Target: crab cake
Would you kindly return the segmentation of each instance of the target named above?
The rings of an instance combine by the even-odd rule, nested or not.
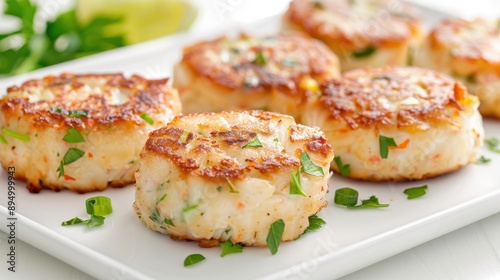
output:
[[[149,132],[166,124],[181,112],[180,100],[176,91],[166,84],[167,80],[148,80],[136,75],[127,78],[120,74],[98,74],[76,75],[67,73],[59,76],[48,76],[41,79],[27,81],[20,86],[13,86],[7,89],[7,93],[0,101],[0,160],[3,167],[15,166],[17,179],[26,180],[28,189],[32,192],[38,192],[43,188],[55,190],[67,189],[81,193],[106,189],[108,186],[120,187],[134,182],[134,174],[138,167],[139,154],[148,136]]]
[[[473,20],[453,19],[446,19],[434,28],[429,35],[428,39],[422,48],[416,53],[415,64],[444,72],[463,82],[468,88],[471,93],[477,95],[480,101],[479,111],[485,116],[500,118],[500,30],[496,23],[480,19]]]
[[[151,229],[169,235],[174,239],[196,240],[203,246],[215,246],[220,242],[228,240],[249,246],[266,246],[266,240],[271,224],[281,219],[285,224],[282,241],[292,240],[304,232],[308,225],[308,217],[316,213],[327,205],[326,195],[329,182],[329,165],[333,157],[332,151],[320,129],[296,124],[292,117],[275,113],[260,111],[226,111],[218,113],[196,113],[177,117],[165,127],[151,133],[141,154],[140,169],[136,174],[136,196],[134,208],[139,218]]]
[[[403,3],[396,0],[366,0],[361,1],[343,0],[293,0],[290,4],[289,8],[283,19],[283,28],[285,32],[296,31],[307,34],[324,42],[340,57],[342,71],[369,66],[376,67],[388,65],[396,65],[400,66],[407,65],[412,50],[421,40],[423,36],[423,25],[418,11],[407,3]]]
[[[184,113],[231,110],[240,110],[257,109],[268,110],[291,115],[297,119],[300,117],[302,105],[306,99],[317,91],[319,83],[325,80],[339,75],[339,65],[337,57],[321,42],[300,36],[277,36],[257,38],[241,34],[239,38],[231,38],[223,37],[210,41],[201,42],[184,49],[182,60],[174,67],[174,87],[178,89],[182,100]]]
[[[396,180],[417,180],[432,177],[456,170],[465,165],[476,161],[478,154],[477,148],[481,145],[484,132],[482,125],[482,119],[477,109],[479,104],[477,97],[468,94],[466,88],[460,83],[443,74],[428,69],[408,67],[386,67],[379,69],[362,69],[346,72],[341,78],[332,80],[321,85],[322,96],[317,100],[307,105],[303,120],[303,124],[319,126],[325,133],[337,157],[332,164],[332,169],[350,178],[373,181]]]

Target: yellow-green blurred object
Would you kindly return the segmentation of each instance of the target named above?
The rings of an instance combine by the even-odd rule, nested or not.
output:
[[[86,23],[92,19],[96,15],[120,17],[124,19],[120,22],[112,25],[104,31],[108,35],[123,35],[127,44],[132,44],[156,38],[176,32],[188,29],[194,21],[198,12],[197,8],[188,0],[76,0],[76,12],[80,21]]]

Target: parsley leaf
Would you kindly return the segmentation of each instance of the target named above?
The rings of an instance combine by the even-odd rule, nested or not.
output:
[[[347,206],[347,208],[376,208],[389,207],[389,204],[380,204],[377,197],[372,195],[369,199],[365,200],[361,200],[362,204],[361,205]]]
[[[380,156],[384,159],[386,159],[388,156],[389,151],[389,147],[397,147],[397,145],[393,138],[388,137],[381,135],[379,135],[379,136]]]
[[[172,220],[171,219],[165,218],[164,221],[164,223],[171,226],[175,226]]]
[[[479,159],[476,162],[476,164],[486,164],[492,161],[491,160],[490,158],[487,158],[483,155],[481,155]]]
[[[206,259],[205,258],[203,255],[199,254],[192,254],[188,256],[187,256],[184,261],[184,265],[185,267],[193,265],[202,261]]]
[[[285,225],[284,220],[280,219],[271,224],[271,226],[269,232],[267,236],[266,240],[268,247],[272,254],[273,256],[277,253],[279,245],[280,245],[281,239],[283,235]]]
[[[341,175],[345,177],[349,175],[350,173],[350,164],[346,164],[344,165],[340,156],[338,156],[334,158],[335,163],[338,168]]]
[[[364,49],[359,50],[352,53],[352,56],[356,58],[362,58],[367,57],[371,55],[377,51],[375,50],[377,50],[375,46],[370,45]]]
[[[231,244],[233,243],[229,240],[227,240],[224,242],[219,244],[222,249],[220,256],[223,257],[226,255],[236,253],[241,253],[243,249],[243,248],[241,245],[237,244]]]
[[[323,168],[315,164],[311,159],[307,153],[308,152],[304,152],[300,155],[300,159],[302,164],[301,171],[314,176],[324,176]]]
[[[257,135],[256,137],[251,140],[249,140],[251,141],[242,146],[242,148],[256,148],[261,147],[263,146],[258,137]]]
[[[420,197],[426,194],[426,189],[427,191],[428,187],[427,185],[422,185],[424,186],[409,188],[404,190],[404,194],[406,194],[408,195],[407,199],[412,199]]]
[[[258,65],[261,66],[265,66],[267,62],[265,57],[262,51],[259,51],[256,55],[255,60],[254,58],[253,63]]]
[[[497,153],[500,153],[500,148],[499,146],[500,142],[497,138],[493,137],[494,138],[485,139],[484,141],[490,151]]]
[[[74,143],[85,142],[85,141],[81,134],[73,127],[71,127],[63,138],[64,141],[70,143]]]
[[[61,160],[59,168],[55,171],[59,172],[59,176],[57,177],[60,177],[64,175],[64,166],[69,164],[77,160],[82,157],[85,153],[85,152],[77,148],[69,148],[68,150],[63,157],[63,159]]]
[[[319,230],[322,226],[326,224],[326,222],[322,219],[317,216],[318,215],[313,215],[308,218],[309,222],[309,224],[307,228],[304,231],[298,238],[307,233],[312,231]]]
[[[292,179],[290,182],[290,189],[289,193],[292,194],[296,194],[301,195],[305,197],[306,195],[302,189],[300,178],[300,170],[296,171],[298,172],[293,172],[292,170],[291,175]]]

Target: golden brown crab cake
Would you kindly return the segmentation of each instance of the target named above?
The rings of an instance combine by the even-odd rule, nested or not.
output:
[[[373,181],[396,180],[417,180],[432,177],[458,169],[465,165],[476,161],[478,154],[477,148],[481,145],[484,132],[481,117],[477,109],[479,104],[476,96],[468,94],[466,88],[460,83],[443,74],[428,69],[408,67],[386,67],[377,69],[360,69],[347,72],[340,78],[332,80],[321,85],[322,97],[308,105],[302,120],[305,125],[319,126],[325,133],[337,157],[332,163],[332,169],[350,178]],[[350,174],[347,168],[350,164]]]
[[[479,110],[483,116],[489,116],[500,118],[500,29],[496,22],[479,19],[472,20],[454,19],[446,19],[436,26],[430,33],[426,42],[416,54],[415,59],[416,65],[433,69],[446,73],[463,82],[468,88],[470,93],[477,95],[480,101]]]
[[[222,37],[211,41],[205,41],[185,48],[182,60],[174,67],[174,87],[178,89],[182,100],[184,113],[233,110],[263,109],[291,115],[299,119],[304,101],[317,91],[319,83],[325,80],[339,75],[339,65],[337,57],[322,43],[316,40],[299,36],[251,37],[244,34],[237,38]]]
[[[266,240],[271,224],[281,219],[285,222],[283,241],[292,240],[304,232],[308,225],[308,217],[318,212],[327,205],[326,195],[329,182],[329,166],[334,154],[320,129],[296,124],[291,116],[261,111],[225,111],[218,113],[196,113],[177,117],[165,127],[151,133],[142,152],[140,169],[136,174],[136,196],[134,208],[139,218],[151,229],[169,235],[174,239],[197,240],[203,246],[228,240],[250,246],[266,246]]]
[[[165,125],[176,115],[182,113],[178,93],[167,84],[167,79],[149,80],[136,75],[127,78],[120,74],[95,74],[77,75],[66,73],[58,76],[47,76],[41,79],[27,81],[21,85],[8,88],[7,93],[0,101],[0,160],[3,167],[16,166],[16,178],[25,180],[30,192],[38,192],[43,188],[55,190],[67,189],[81,193],[106,189],[108,186],[120,187],[134,182],[134,174],[138,167],[139,155],[150,131]]]
[[[387,65],[395,65],[402,66],[407,65],[413,48],[419,44],[424,34],[422,21],[419,12],[409,4],[394,0],[293,0],[283,19],[283,31],[288,32],[297,32],[305,33],[326,43],[339,57],[342,71],[369,66],[374,67],[379,67]]]

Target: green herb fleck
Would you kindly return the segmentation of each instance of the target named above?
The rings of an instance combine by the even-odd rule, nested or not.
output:
[[[175,226],[172,220],[171,219],[165,218],[164,221],[164,223],[171,226]]]
[[[351,206],[347,206],[347,208],[376,208],[389,207],[389,204],[380,204],[377,197],[372,195],[369,199],[365,200],[361,200],[362,204],[360,205]]]
[[[426,191],[428,188],[427,184],[422,186],[410,188],[404,190],[404,194],[408,195],[407,199],[412,199],[420,197],[426,194]]]
[[[255,58],[253,61],[254,64],[261,66],[265,66],[267,62],[265,57],[262,51],[258,51]]]
[[[72,225],[84,223],[85,222],[81,219],[77,217],[75,217],[71,219],[66,221],[63,221],[61,225],[63,226],[67,226]]]
[[[303,152],[300,156],[300,159],[302,164],[301,171],[314,176],[324,176],[324,173],[323,168],[317,165],[312,161],[307,152]]]
[[[146,122],[151,125],[155,124],[154,123],[154,120],[149,116],[145,113],[143,113],[140,115],[140,119],[141,118]]]
[[[156,204],[157,204],[162,201],[167,197],[167,196],[166,192],[165,194],[162,195],[164,196],[162,196],[157,200]]]
[[[311,3],[314,8],[320,9],[324,9],[325,8],[323,3],[319,1],[314,1],[312,2]]]
[[[81,134],[73,127],[71,127],[63,138],[64,141],[70,143],[74,143],[85,142],[85,141]]]
[[[59,172],[59,177],[63,176],[64,174],[64,166],[69,164],[77,160],[82,157],[85,153],[85,152],[77,148],[69,148],[68,150],[63,157],[63,158],[60,163],[59,168],[55,171]]]
[[[257,135],[256,137],[251,140],[249,140],[251,141],[242,146],[242,148],[256,148],[261,147],[263,146],[258,137]]]
[[[284,220],[280,219],[271,224],[266,240],[268,247],[272,254],[273,256],[277,253],[279,245],[280,245],[281,239],[283,235],[285,225]]]
[[[469,74],[471,75],[466,76],[466,78],[465,78],[467,83],[471,84],[476,82],[476,78],[475,78],[474,74]]]
[[[389,151],[389,147],[397,147],[397,145],[394,139],[392,138],[380,135],[379,136],[380,155],[383,159],[386,159],[388,156]]]
[[[340,174],[345,177],[349,175],[350,173],[350,164],[346,164],[344,165],[340,156],[338,156],[334,158],[334,160],[338,169],[339,169]]]
[[[273,141],[275,142],[279,142],[279,139],[278,138],[274,138]]]
[[[500,148],[499,146],[500,142],[497,138],[493,137],[494,138],[485,139],[484,141],[490,151],[497,153],[500,153]]]
[[[2,131],[5,135],[18,139],[25,142],[29,142],[30,141],[30,137],[26,135],[22,134],[7,128],[2,129]]]
[[[243,248],[241,245],[237,244],[233,244],[230,240],[226,240],[225,242],[219,244],[222,249],[220,256],[223,257],[229,254],[240,253],[242,252]]]
[[[355,206],[358,201],[358,191],[354,189],[350,188],[340,188],[335,191],[334,202],[334,203],[338,205],[349,206]]]
[[[184,261],[184,266],[187,267],[193,265],[202,261],[206,259],[205,258],[203,255],[199,254],[192,254],[188,256],[187,256],[185,260]]]
[[[100,226],[104,224],[105,217],[101,216],[93,215],[91,215],[90,219],[85,221],[87,227],[92,228],[90,227],[95,227]]]
[[[290,188],[289,193],[292,194],[296,194],[301,195],[305,197],[306,195],[302,189],[300,178],[300,170],[296,171],[298,172],[293,172],[292,170],[291,175],[292,179],[290,182]]]
[[[481,155],[479,159],[476,162],[476,164],[486,164],[492,161],[491,160],[490,158],[487,158],[483,155]]]
[[[0,142],[4,143],[2,144],[7,144],[7,141],[3,135],[0,135]]]
[[[313,215],[308,218],[309,224],[308,226],[302,234],[298,237],[296,238],[300,238],[303,235],[312,231],[319,230],[326,222],[322,219],[317,216],[317,215]]]
[[[376,48],[375,46],[370,45],[364,49],[357,51],[353,52],[352,55],[353,57],[358,58],[362,58],[367,57],[375,53],[377,49]]]
[[[230,192],[233,193],[238,193],[240,192],[236,190],[233,184],[230,180],[230,179],[226,177],[227,178],[225,178],[227,182],[230,189]]]
[[[153,210],[152,214],[149,217],[153,222],[157,223],[161,223],[161,219],[159,211],[157,207],[156,206]]]

